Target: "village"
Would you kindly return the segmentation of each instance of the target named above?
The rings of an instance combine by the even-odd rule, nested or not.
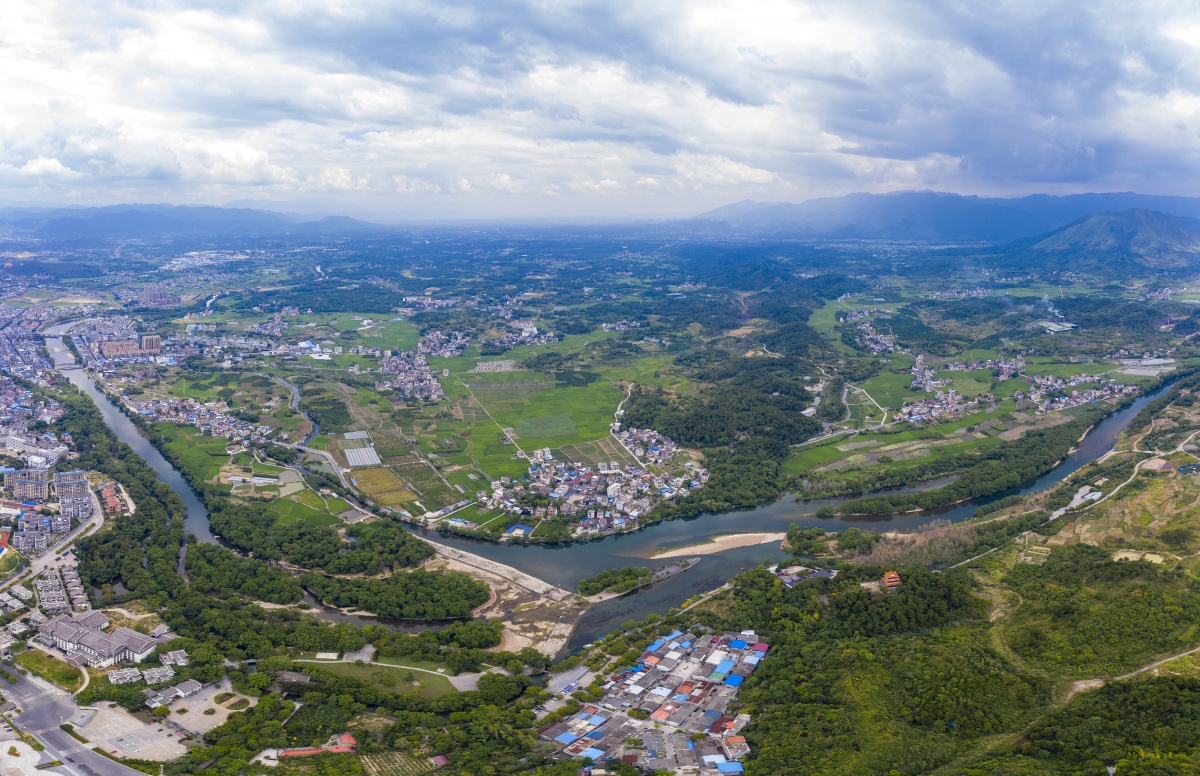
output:
[[[394,353],[388,350],[381,363],[381,373],[393,376],[389,379],[375,382],[376,391],[395,391],[407,398],[417,398],[431,402],[439,401],[445,398],[445,393],[434,371],[427,364],[424,353],[409,351],[401,351]],[[443,370],[443,376],[448,375],[448,370]]]
[[[131,398],[118,391],[122,400],[131,410],[153,422],[167,422],[193,426],[203,433],[239,442],[260,443],[274,438],[278,430],[268,425],[258,425],[234,416],[226,402],[222,400],[203,402],[188,398],[146,399]],[[266,409],[272,409],[269,403]]]
[[[1125,396],[1137,395],[1141,390],[1134,385],[1120,383],[1113,380],[1103,380],[1087,374],[1079,374],[1064,378],[1049,376],[1039,376],[1027,377],[1026,381],[1032,386],[1027,393],[1021,392],[1013,394],[1016,400],[1026,399],[1038,405],[1037,413],[1051,412],[1092,402]],[[1084,384],[1094,386],[1079,390],[1071,390]]]
[[[509,324],[513,330],[506,332],[498,338],[484,342],[485,352],[498,351],[503,352],[522,345],[539,345],[552,343],[560,341],[558,337],[548,332],[539,332],[537,326],[527,322],[514,322]]]
[[[751,751],[741,731],[750,721],[750,715],[730,712],[730,705],[737,701],[740,686],[767,655],[770,645],[759,640],[754,631],[713,633],[699,624],[687,632],[675,630],[649,644],[632,667],[608,678],[602,683],[603,699],[584,706],[569,718],[538,730],[540,739],[560,745],[559,758],[591,758],[599,769],[608,761],[619,761],[650,770],[705,774],[743,773],[742,759]]]
[[[542,518],[556,517],[571,520],[576,538],[611,534],[634,529],[655,507],[704,486],[710,477],[707,469],[689,460],[677,466],[673,460],[679,449],[676,443],[657,432],[643,429],[628,429],[618,433],[617,438],[642,465],[622,465],[615,461],[587,466],[574,462],[558,462],[549,447],[516,455],[530,459],[528,475],[518,481],[504,476],[492,485],[492,492],[480,491],[476,499],[489,507],[525,517]],[[532,534],[533,527],[518,523],[506,529],[505,538],[522,538]],[[458,518],[450,518],[447,522],[450,526],[462,529],[475,529],[474,523]],[[529,506],[531,500],[549,500],[547,505]],[[674,472],[656,472],[651,466],[660,469],[676,466]]]

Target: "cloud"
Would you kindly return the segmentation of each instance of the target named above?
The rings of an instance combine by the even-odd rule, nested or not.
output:
[[[0,5],[0,186],[80,202],[277,200],[323,192],[355,207],[429,204],[463,213],[608,215],[691,212],[736,199],[793,199],[851,191],[932,188],[992,194],[1118,189],[1190,194],[1200,167],[1200,41],[1194,4],[1011,0],[993,5],[947,0],[896,3],[771,0],[713,3],[486,0],[156,0],[66,0]]]

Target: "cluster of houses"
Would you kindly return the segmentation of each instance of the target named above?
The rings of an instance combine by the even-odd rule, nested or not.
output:
[[[226,402],[220,400],[205,402],[200,402],[194,399],[133,399],[122,394],[122,400],[136,412],[157,422],[169,422],[196,427],[202,433],[233,440],[256,442],[266,441],[275,435],[277,429],[267,425],[257,425],[230,415],[230,410]]]
[[[625,448],[640,461],[659,466],[669,466],[680,449],[677,443],[662,434],[650,429],[630,428],[616,433],[617,437]]]
[[[8,456],[21,459],[31,468],[42,469],[51,468],[70,453],[69,447],[65,443],[71,441],[67,435],[62,438],[51,432],[32,433],[27,431],[27,421],[21,420],[0,428],[0,452]]]
[[[1027,377],[1026,381],[1032,386],[1028,393],[1019,392],[1013,396],[1019,400],[1024,398],[1038,404],[1037,413],[1051,412],[1084,404],[1118,397],[1135,395],[1141,391],[1137,386],[1119,383],[1113,380],[1106,380],[1085,374],[1079,374],[1064,378],[1045,376]],[[1074,388],[1084,384],[1095,384],[1080,391]]]
[[[32,391],[18,384],[9,377],[0,376],[0,440],[7,442],[7,437],[25,435],[29,424],[38,421],[53,423],[61,417],[65,410],[59,402],[48,400],[36,400]]]
[[[452,331],[447,333],[435,330],[423,334],[418,345],[418,353],[429,356],[444,357],[455,357],[461,355],[464,349],[469,343],[469,336],[459,331]]]
[[[77,571],[71,567],[63,568],[61,574],[53,568],[47,568],[35,582],[38,603],[42,610],[51,615],[59,614],[73,610],[77,612],[86,612],[92,608]]]
[[[113,669],[106,675],[110,683],[115,686],[125,685],[144,680],[149,685],[166,683],[175,677],[175,671],[170,665],[164,665],[143,670],[134,667]]]
[[[13,588],[6,592],[0,593],[0,611],[5,614],[9,614],[23,610],[26,606],[22,597],[15,593]],[[32,592],[20,585],[23,592],[28,594],[25,598],[32,598]]]
[[[73,520],[81,521],[91,518],[94,512],[94,501],[88,480],[81,470],[51,473],[46,469],[10,470],[4,472],[4,488],[16,500],[0,502],[0,519],[13,524],[14,530],[8,538],[8,545],[22,552],[35,553],[46,550],[61,535],[70,531]],[[57,503],[39,509],[39,505],[50,501],[52,483],[54,487]],[[57,512],[47,512],[56,507]]]
[[[289,326],[288,322],[284,321],[281,314],[276,314],[271,321],[258,323],[248,326],[246,330],[249,333],[269,336],[280,337]]]
[[[518,321],[508,324],[514,330],[506,332],[498,338],[488,341],[484,344],[497,349],[507,350],[524,345],[540,345],[558,342],[559,338],[549,332],[540,332],[536,325],[523,321]]]
[[[985,298],[989,296],[989,290],[981,287],[966,289],[955,289],[940,291],[934,293],[934,298],[945,299]]]
[[[556,461],[548,448],[529,454],[531,465],[527,476],[518,480],[503,477],[492,485],[492,493],[480,492],[476,497],[490,508],[526,516],[538,514],[523,503],[527,495],[550,499],[551,505],[537,509],[543,516],[565,518],[575,523],[574,531],[577,536],[610,534],[633,529],[643,517],[658,505],[705,486],[709,477],[708,470],[691,462],[684,463],[675,473],[662,473],[636,466],[622,467],[619,462],[599,463],[592,467]],[[654,444],[647,448],[638,448],[650,458],[665,466],[670,463],[671,452],[677,448],[671,440],[648,431],[653,435]],[[514,531],[527,530],[528,526],[519,525],[509,528],[513,537],[524,535]]]
[[[434,371],[427,364],[426,357],[423,353],[411,351],[399,351],[388,355],[381,361],[381,371],[393,378],[375,383],[376,390],[395,390],[407,398],[417,398],[427,401],[439,401],[446,397]]]
[[[895,414],[898,419],[916,423],[943,419],[972,410],[985,403],[989,404],[994,400],[990,392],[969,400],[952,388],[946,391],[936,390],[934,398],[903,404]]]
[[[41,325],[70,310],[36,306],[25,308],[0,303],[0,372],[17,376],[46,385],[54,379],[51,374],[52,366],[43,353],[42,344],[38,331]],[[75,306],[74,311],[78,313],[89,312],[91,308]]]
[[[730,704],[737,700],[739,687],[767,655],[770,645],[759,640],[753,631],[708,634],[700,626],[690,632],[674,631],[648,645],[634,666],[608,678],[603,685],[604,697],[599,702],[583,707],[572,717],[539,730],[541,739],[561,745],[558,755],[563,758],[588,757],[601,767],[608,761],[625,762],[644,769],[710,774],[743,772],[741,761],[751,751],[740,731],[751,721],[748,715],[729,713]]]
[[[878,332],[868,320],[859,320],[856,324],[857,335],[856,342],[860,347],[874,354],[883,354],[893,352],[898,349],[891,334],[884,335]]]
[[[608,332],[623,331],[635,328],[639,328],[643,325],[637,321],[622,320],[617,322],[607,323],[602,323],[601,327],[603,331]]]

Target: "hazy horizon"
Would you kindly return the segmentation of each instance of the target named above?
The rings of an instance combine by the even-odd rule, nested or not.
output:
[[[854,192],[931,190],[988,197],[1114,191],[1191,196],[1200,161],[1197,151],[1200,29],[1187,3],[1133,8],[1116,4],[1016,3],[994,10],[937,2],[909,5],[791,3],[703,5],[582,3],[547,6],[513,0],[405,5],[381,2],[13,3],[0,7],[0,200],[94,206],[129,202],[249,206],[290,212],[429,219],[649,219],[688,216],[743,199],[793,202]]]

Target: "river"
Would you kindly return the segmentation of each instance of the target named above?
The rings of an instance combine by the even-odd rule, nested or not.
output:
[[[138,430],[131,420],[98,388],[83,368],[62,369],[62,374],[75,386],[92,398],[106,423],[119,439],[127,444],[157,472],[159,481],[165,483],[180,496],[186,508],[185,530],[195,535],[200,542],[213,542],[205,507],[181,475]],[[71,324],[61,324],[46,331],[45,343],[51,357],[57,367],[74,366],[77,360],[63,343],[62,336]]]
[[[957,522],[971,517],[979,506],[1016,494],[1025,494],[1046,489],[1109,450],[1140,409],[1166,390],[1165,386],[1141,397],[1099,423],[1058,467],[1021,488],[938,510],[887,516],[818,518],[815,512],[825,504],[837,505],[841,499],[800,501],[789,495],[759,507],[658,523],[632,533],[564,546],[522,546],[475,541],[424,529],[418,533],[436,541],[503,563],[566,589],[573,589],[579,580],[609,568],[631,565],[659,565],[648,559],[656,552],[706,541],[721,534],[753,532],[784,532],[791,523],[836,530],[852,526],[907,531],[939,518]],[[703,557],[693,568],[633,594],[596,604],[587,611],[570,639],[568,651],[607,634],[627,619],[640,619],[653,612],[661,613],[694,595],[715,588],[732,577],[763,562],[787,558],[776,542],[746,547],[734,548]],[[131,446],[183,500],[187,509],[186,530],[204,542],[213,542],[205,508],[182,477],[96,385],[83,369],[67,369],[62,373],[95,401],[105,421],[119,438]],[[57,366],[74,365],[75,359],[60,340],[69,323],[47,330],[46,345]],[[377,623],[376,619],[342,615],[332,619]]]

